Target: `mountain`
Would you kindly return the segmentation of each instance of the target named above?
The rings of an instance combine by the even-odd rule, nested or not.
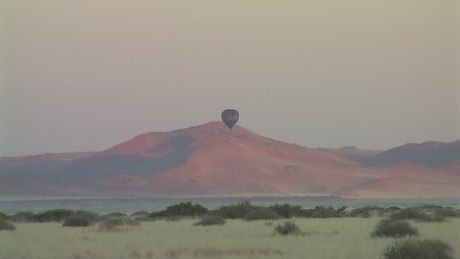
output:
[[[48,154],[40,156],[13,158],[0,158],[0,194],[15,195],[115,195],[119,196],[134,195],[153,196],[210,195],[222,196],[235,195],[329,195],[371,197],[460,197],[460,176],[458,152],[458,141],[451,143],[432,142],[419,145],[408,145],[382,152],[362,150],[351,147],[336,149],[314,149],[278,141],[264,137],[238,126],[230,130],[222,122],[212,122],[199,126],[168,132],[153,132],[139,135],[130,140],[100,152],[65,154]]]
[[[66,191],[54,185],[52,179],[57,172],[73,161],[90,156],[96,152],[79,152],[77,153],[50,153],[31,156],[17,157],[0,157],[0,193],[4,196],[14,196],[18,194],[41,195],[39,194],[54,195],[60,195]]]
[[[427,142],[420,144],[413,143],[404,145],[385,151],[361,161],[362,162],[367,165],[378,166],[385,166],[394,165],[405,162],[432,168],[447,167],[451,164],[457,163],[460,159],[460,140],[452,143],[434,142]]]
[[[349,146],[345,147],[344,147],[337,149],[329,149],[321,148],[318,150],[323,150],[332,153],[341,157],[355,161],[362,164],[367,164],[369,160],[373,159],[376,155],[380,153],[379,151],[367,150],[362,150],[355,147]]]

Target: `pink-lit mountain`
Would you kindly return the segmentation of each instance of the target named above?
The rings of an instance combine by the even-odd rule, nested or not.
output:
[[[30,157],[0,158],[0,195],[89,195],[93,196],[111,194],[119,196],[130,195],[163,196],[202,195],[228,196],[239,195],[329,195],[367,197],[460,197],[460,141],[450,143],[430,142],[422,144],[409,144],[382,152],[361,150],[351,147],[336,149],[312,149],[263,137],[236,125],[231,131],[222,122],[212,122],[199,126],[169,132],[141,134],[132,139],[101,152],[68,154],[48,154]]]

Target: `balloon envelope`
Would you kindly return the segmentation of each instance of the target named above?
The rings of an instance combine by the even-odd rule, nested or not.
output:
[[[222,121],[227,125],[227,127],[231,129],[237,122],[239,118],[239,114],[237,110],[233,109],[227,109],[223,111],[221,117],[222,117]]]

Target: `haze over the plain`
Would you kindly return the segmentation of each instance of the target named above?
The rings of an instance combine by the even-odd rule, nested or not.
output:
[[[364,148],[381,150],[410,142],[421,142],[429,140],[452,141],[460,138],[460,3],[456,0],[435,1],[413,0],[363,1],[276,1],[266,0],[244,1],[115,1],[111,0],[53,1],[26,1],[6,0],[0,3],[0,156],[25,155],[49,152],[101,150],[144,132],[180,129],[220,119],[220,114],[224,108],[237,108],[241,114],[238,124],[267,137],[311,147],[336,147],[352,145]]]

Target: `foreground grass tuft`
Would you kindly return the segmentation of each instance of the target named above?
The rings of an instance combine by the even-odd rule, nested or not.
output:
[[[298,226],[296,225],[294,221],[285,221],[285,222],[275,227],[275,232],[282,235],[301,235],[302,233],[302,232]]]
[[[453,249],[447,242],[440,240],[421,240],[409,239],[402,241],[398,241],[392,244],[385,248],[382,254],[386,259],[449,259],[454,259],[454,253]]]

